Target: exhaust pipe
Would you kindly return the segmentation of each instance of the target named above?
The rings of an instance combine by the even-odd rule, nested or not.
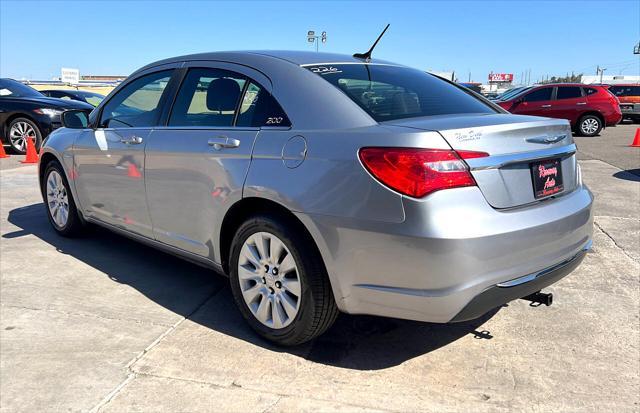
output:
[[[521,299],[526,300],[539,305],[545,304],[543,305],[549,306],[552,304],[553,300],[553,294],[551,293],[543,293],[540,291],[534,293],[524,297]]]

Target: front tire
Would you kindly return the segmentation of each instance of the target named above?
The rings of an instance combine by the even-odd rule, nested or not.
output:
[[[278,217],[267,215],[261,215],[250,218],[241,225],[235,235],[231,248],[230,271],[230,281],[234,298],[243,316],[254,330],[263,337],[278,344],[288,346],[301,344],[314,338],[326,331],[334,322],[338,313],[327,274],[318,252],[310,238],[294,230]]]
[[[69,185],[62,167],[57,161],[51,161],[46,166],[44,177],[41,183],[43,196],[47,210],[47,215],[51,224],[57,233],[66,237],[74,237],[80,235],[84,232],[85,227],[79,216]]]
[[[598,116],[592,115],[584,115],[579,121],[577,127],[577,131],[580,135],[584,136],[591,137],[595,136],[599,134],[603,127],[602,120]]]
[[[9,128],[8,140],[13,151],[19,154],[25,154],[27,146],[27,138],[33,139],[34,144],[37,149],[41,148],[42,136],[40,130],[36,124],[29,119],[20,117],[15,119],[10,123]]]

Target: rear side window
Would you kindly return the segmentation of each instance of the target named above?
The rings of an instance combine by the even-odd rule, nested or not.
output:
[[[372,118],[378,122],[404,118],[438,115],[473,113],[498,113],[489,104],[458,87],[427,73],[417,70],[403,67],[371,64],[328,64],[304,67],[341,90],[344,94],[368,113]]]
[[[636,96],[640,96],[640,86],[611,86],[608,90],[614,95],[619,97]]]
[[[290,127],[291,124],[287,116],[275,99],[269,92],[252,82],[248,85],[239,110],[236,126],[249,126],[256,127],[269,126]]]
[[[597,89],[593,88],[584,88],[585,94],[588,95],[592,95],[597,93],[598,91]]]
[[[581,88],[579,87],[559,86],[557,92],[557,98],[558,100],[563,99],[569,99],[578,98],[582,96]]]
[[[127,127],[146,127],[155,126],[158,119],[160,102],[164,91],[171,78],[173,70],[167,70],[143,76],[129,83],[108,101],[103,109],[100,125],[104,127],[126,128]]]
[[[169,126],[232,126],[238,105],[246,80],[242,75],[221,69],[199,68],[189,70],[180,88],[169,119]]]
[[[551,97],[553,88],[547,87],[548,88],[543,88],[535,90],[529,93],[524,96],[524,102],[531,102],[551,100]]]

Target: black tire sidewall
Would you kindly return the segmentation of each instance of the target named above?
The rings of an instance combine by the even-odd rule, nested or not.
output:
[[[33,127],[36,134],[36,138],[34,144],[37,150],[39,150],[41,146],[42,140],[42,135],[39,126],[35,122],[30,119],[24,117],[20,117],[11,121],[9,125],[7,136],[7,142],[10,146],[13,151],[21,154],[25,154],[26,150],[23,152],[14,147],[12,142],[10,138],[10,133],[11,129],[15,123],[21,122],[25,122],[29,124]]]
[[[311,284],[309,278],[314,270],[309,263],[316,259],[306,246],[308,242],[282,225],[275,219],[269,216],[262,215],[249,218],[237,231],[232,244],[230,258],[230,282],[234,299],[243,316],[254,330],[264,337],[283,345],[296,344],[305,333],[308,327],[313,323],[315,307],[314,298],[310,288]],[[288,326],[281,329],[271,329],[257,320],[245,302],[241,292],[237,269],[240,252],[244,243],[249,237],[258,232],[267,232],[276,236],[285,244],[295,261],[298,271],[298,276],[301,283],[301,290],[302,296],[299,311],[295,318]]]
[[[53,227],[59,234],[67,236],[73,235],[77,233],[82,225],[78,217],[78,213],[68,181],[61,165],[56,161],[51,161],[46,166],[41,185],[42,192],[48,219]],[[69,209],[67,222],[64,227],[60,227],[55,223],[48,205],[47,196],[47,181],[49,176],[52,171],[58,172],[62,178],[63,184],[67,193],[67,197],[69,205]]]
[[[591,137],[599,134],[603,127],[603,123],[601,119],[597,116],[593,115],[586,115],[582,117],[581,117],[577,127],[579,135]],[[586,133],[582,130],[582,124],[588,119],[593,119],[597,121],[599,126],[598,127],[596,131],[592,134]]]

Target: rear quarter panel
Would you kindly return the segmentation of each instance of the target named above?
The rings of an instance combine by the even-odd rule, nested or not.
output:
[[[269,199],[282,205],[296,214],[307,228],[316,242],[328,271],[336,297],[343,297],[341,283],[334,265],[338,256],[344,255],[346,246],[340,245],[338,232],[348,228],[366,232],[373,226],[377,227],[403,222],[405,218],[401,195],[387,188],[372,177],[361,164],[358,157],[358,149],[367,146],[418,146],[447,149],[448,145],[440,135],[434,132],[410,131],[406,128],[377,126],[368,128],[345,129],[340,131],[300,130],[261,130],[256,139],[252,161],[245,183],[243,197],[257,197]],[[307,144],[304,159],[296,168],[287,167],[283,159],[283,149],[294,136],[302,136]],[[337,223],[329,228],[317,228],[314,222],[320,221],[316,217],[331,219]]]

